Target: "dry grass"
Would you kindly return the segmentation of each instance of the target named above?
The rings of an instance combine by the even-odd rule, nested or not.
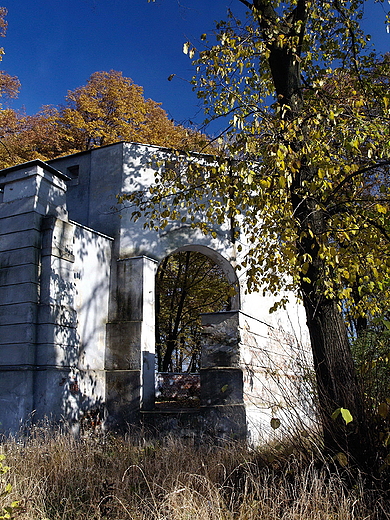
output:
[[[0,506],[11,499],[20,500],[22,506],[17,516],[22,520],[97,520],[101,519],[126,520],[359,520],[390,519],[383,494],[365,489],[362,483],[347,488],[342,475],[329,471],[325,465],[319,465],[296,451],[270,456],[270,448],[265,452],[255,451],[238,444],[221,447],[187,445],[181,441],[170,438],[146,444],[140,440],[110,436],[90,436],[77,440],[70,435],[44,427],[34,429],[28,439],[5,440],[0,447],[11,470],[6,475],[13,488],[11,496],[0,499]]]

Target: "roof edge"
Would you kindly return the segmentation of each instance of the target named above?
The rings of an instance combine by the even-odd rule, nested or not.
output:
[[[34,159],[34,160],[8,167],[0,170],[0,176],[6,176],[10,172],[20,169],[26,168],[34,166],[40,166],[48,171],[54,175],[65,181],[69,181],[70,177],[65,174],[54,168],[50,165],[40,159]]]
[[[214,157],[213,154],[194,151],[188,151],[160,145],[144,143],[133,141],[122,140],[117,142],[95,147],[90,149],[77,152],[65,155],[54,158],[47,161],[49,163],[54,163],[63,159],[69,158],[92,153],[95,151],[106,148],[121,145],[133,145],[146,147],[155,149],[171,153],[178,153],[181,155],[199,156],[208,157]]]

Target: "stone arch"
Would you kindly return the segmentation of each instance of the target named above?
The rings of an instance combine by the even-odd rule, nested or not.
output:
[[[199,336],[199,331],[196,326],[194,330],[185,332],[185,338],[189,333],[192,338],[189,344],[186,343],[190,355],[187,359],[184,354],[184,361],[181,356],[177,357],[179,351],[175,349],[176,355],[170,362],[171,367],[163,369],[163,362],[166,363],[167,359],[162,356],[156,365],[156,374],[162,398],[163,394],[169,402],[169,397],[175,399],[174,395],[177,394],[188,404],[188,400],[199,394],[200,389],[199,372],[200,351],[196,354],[190,349],[196,347],[199,341],[202,341]],[[202,256],[207,258],[218,267],[221,274],[227,283],[235,288],[236,293],[228,298],[228,306],[214,307],[214,311],[210,309],[203,311],[209,313],[224,314],[227,312],[236,312],[240,310],[240,287],[237,275],[233,266],[222,254],[207,246],[202,244],[186,244],[186,245],[175,248],[170,251],[162,258],[161,258],[156,270],[156,358],[158,350],[158,332],[159,328],[158,324],[159,320],[157,302],[159,300],[158,296],[157,281],[160,268],[165,260],[179,253],[188,252],[198,253]],[[218,290],[216,287],[216,295],[225,293],[223,284]],[[170,286],[168,282],[168,286],[164,285],[164,289],[161,294],[168,294]],[[168,298],[168,310],[170,300]],[[193,347],[190,346],[194,340]],[[166,340],[168,336],[163,336]],[[199,314],[199,319],[202,315],[203,314]],[[198,390],[195,389],[198,384]]]
[[[236,294],[231,299],[231,310],[240,310],[241,305],[240,286],[236,271],[232,265],[222,254],[207,246],[199,244],[188,244],[172,250],[167,254],[171,255],[183,251],[192,251],[204,254],[212,260],[221,268],[230,284],[236,288]],[[159,265],[161,264],[162,260],[160,260]]]

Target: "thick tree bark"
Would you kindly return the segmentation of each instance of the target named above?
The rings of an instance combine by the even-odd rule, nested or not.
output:
[[[301,157],[301,171],[294,175],[290,193],[295,218],[299,228],[299,237],[296,244],[300,255],[308,254],[312,259],[308,272],[301,276],[300,291],[303,299],[311,342],[317,383],[319,404],[324,434],[325,451],[333,455],[341,452],[347,455],[365,469],[370,460],[371,448],[363,398],[356,375],[344,320],[336,300],[325,297],[321,282],[324,266],[318,254],[318,246],[315,236],[321,236],[327,225],[326,216],[309,197],[302,198],[301,191],[304,181],[309,181],[317,175],[313,168],[305,166],[305,156]],[[302,97],[299,61],[300,45],[297,46],[295,54],[287,46],[281,46],[276,43],[275,35],[282,34],[287,38],[297,36],[302,43],[307,17],[305,0],[298,0],[295,10],[290,14],[288,20],[279,20],[269,0],[253,0],[254,13],[258,20],[270,52],[269,63],[279,102],[285,106],[284,117],[292,119],[299,115],[302,105]],[[348,409],[354,418],[350,424],[345,425],[341,417],[336,420],[331,419],[332,412],[341,407]],[[298,153],[302,143],[289,143]],[[310,233],[300,234],[310,229],[315,235],[310,239]],[[302,134],[305,135],[305,129],[301,128]]]
[[[321,282],[319,273],[321,269],[321,262],[314,257],[312,266],[301,281],[301,289],[310,337],[316,378],[320,416],[322,421],[325,451],[329,454],[334,455],[341,452],[349,456],[352,462],[357,463],[361,469],[372,470],[373,455],[370,431],[365,411],[363,394],[356,373],[350,348],[344,319],[336,301],[323,296],[317,287]],[[354,421],[346,425],[340,415],[336,420],[332,419],[332,414],[339,408],[349,409]]]
[[[368,437],[368,431],[364,412],[362,392],[357,380],[352,358],[346,338],[345,326],[335,301],[322,299],[324,301],[318,303],[316,310],[305,304],[308,326],[310,334],[316,375],[320,408],[324,432],[324,442],[326,450],[332,454],[341,452],[348,454],[362,467],[372,464],[371,453],[371,443]],[[331,418],[332,413],[340,407],[348,409],[352,413],[353,421],[348,425],[344,425],[341,416],[336,421]]]

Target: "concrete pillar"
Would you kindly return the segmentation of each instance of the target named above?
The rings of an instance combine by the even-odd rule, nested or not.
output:
[[[239,311],[229,311],[227,312],[201,314],[203,330],[202,335],[202,348],[200,377],[202,414],[210,426],[213,436],[233,438],[246,438],[246,418],[243,391],[243,373],[240,364],[240,346]]]
[[[114,301],[111,307],[111,318],[107,326],[106,377],[106,395],[108,415],[108,422],[122,427],[137,420],[140,409],[151,410],[154,406],[155,329],[154,286],[156,267],[156,262],[148,257],[143,256],[125,259],[117,261],[117,271],[115,295]]]
[[[302,405],[302,398],[305,398],[305,381],[298,377],[300,365],[305,358],[305,350],[298,342],[296,338],[240,311],[202,314],[202,353],[200,378],[201,382],[201,402],[203,413],[209,424],[214,420],[217,434],[246,438],[255,444],[277,438],[287,431],[307,421]],[[274,416],[281,421],[282,426],[276,432],[271,425],[271,420]]]
[[[40,267],[41,255],[41,228],[43,216],[50,215],[66,218],[66,194],[65,176],[40,161],[31,162],[4,170],[0,173],[0,358],[0,429],[4,432],[17,430],[28,418],[34,407],[34,375],[36,367],[36,354]]]

